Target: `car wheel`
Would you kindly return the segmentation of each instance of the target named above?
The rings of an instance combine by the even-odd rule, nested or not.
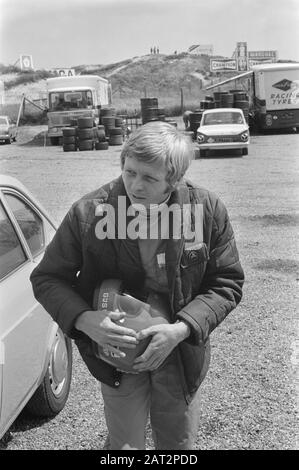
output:
[[[248,148],[243,148],[242,151],[242,155],[248,155]]]
[[[11,138],[7,139],[5,139],[5,143],[7,144],[11,144]]]
[[[51,353],[46,373],[42,382],[26,406],[29,412],[35,416],[52,417],[58,414],[64,407],[69,394],[72,374],[72,344],[70,339],[66,337],[60,329],[58,329],[53,347]]]

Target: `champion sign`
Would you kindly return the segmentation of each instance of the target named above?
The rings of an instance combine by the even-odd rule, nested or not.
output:
[[[210,71],[213,72],[218,71],[233,70],[237,70],[237,61],[233,59],[234,60],[219,60],[211,59],[210,62]]]

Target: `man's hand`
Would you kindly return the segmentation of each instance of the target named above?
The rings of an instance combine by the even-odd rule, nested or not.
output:
[[[133,329],[126,328],[118,325],[114,322],[121,320],[126,316],[125,312],[109,311],[100,310],[96,311],[85,311],[79,316],[76,322],[75,327],[85,333],[95,342],[120,356],[124,356],[126,355],[116,348],[120,347],[134,349],[138,343],[137,334]]]
[[[180,322],[173,324],[167,324],[155,325],[140,331],[136,339],[140,340],[152,335],[152,339],[144,353],[134,361],[134,370],[139,372],[149,370],[155,370],[160,366],[178,344],[189,336],[190,332],[190,328],[185,322]]]

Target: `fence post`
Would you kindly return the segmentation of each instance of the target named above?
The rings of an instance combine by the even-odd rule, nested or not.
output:
[[[183,88],[180,89],[181,99],[181,114],[183,114],[184,110],[184,101]]]

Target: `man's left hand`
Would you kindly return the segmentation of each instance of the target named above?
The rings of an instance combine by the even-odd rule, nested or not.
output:
[[[185,322],[179,322],[174,324],[165,324],[155,325],[140,331],[136,337],[139,341],[152,335],[152,339],[144,353],[135,359],[133,369],[139,372],[157,369],[164,361],[178,344],[189,336],[190,332],[190,328]]]

